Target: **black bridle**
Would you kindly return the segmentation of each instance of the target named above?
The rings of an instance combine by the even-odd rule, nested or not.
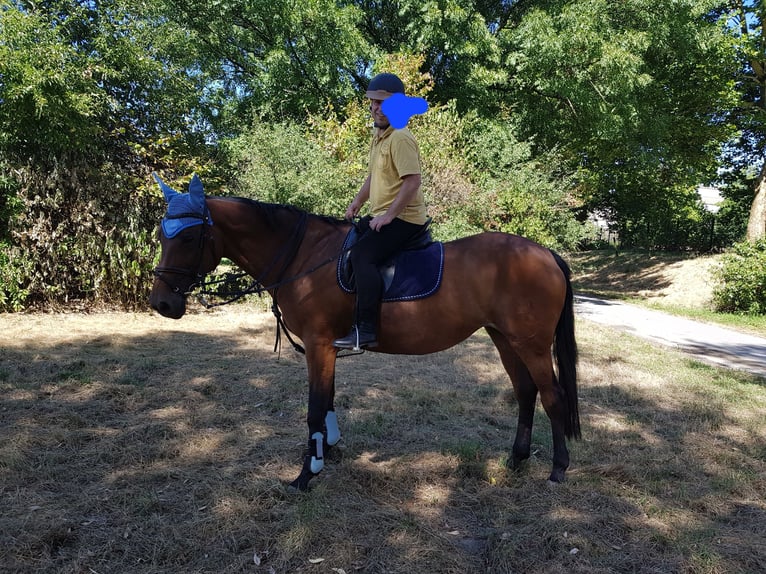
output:
[[[195,270],[170,266],[156,266],[153,271],[154,276],[164,282],[170,288],[173,293],[185,297],[192,293],[196,288],[204,285],[205,278],[206,274],[201,272],[204,255],[205,245],[209,236],[209,229],[212,225],[212,222],[206,205],[203,214],[190,212],[173,215],[166,215],[165,218],[170,219],[198,219],[204,227],[199,239],[199,259]],[[166,278],[163,274],[170,274],[179,275],[191,279],[190,283],[184,288]]]
[[[272,310],[277,320],[277,336],[275,346],[275,352],[280,346],[280,335],[283,330],[295,350],[300,353],[305,354],[303,347],[294,341],[282,319],[277,300],[277,291],[279,287],[311,274],[339,258],[344,252],[343,248],[336,253],[307,270],[286,278],[282,277],[294,259],[304,239],[308,218],[308,213],[302,213],[289,239],[260,276],[243,289],[237,289],[223,293],[218,289],[213,289],[214,286],[236,283],[249,273],[226,273],[223,279],[207,280],[206,273],[201,273],[205,246],[212,222],[206,205],[203,214],[185,213],[164,217],[171,219],[193,218],[199,219],[204,226],[199,243],[199,259],[196,272],[190,269],[168,266],[154,268],[153,275],[170,287],[173,293],[186,297],[199,287],[199,302],[208,309],[235,302],[250,294],[261,295],[265,292],[272,292]],[[163,277],[167,273],[184,276],[191,279],[190,284],[184,289]],[[281,266],[275,276],[275,281],[267,286],[262,282],[281,262]],[[206,294],[225,298],[223,302],[211,303],[205,299]]]

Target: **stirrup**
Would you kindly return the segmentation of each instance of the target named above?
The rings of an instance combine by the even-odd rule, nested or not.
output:
[[[343,349],[349,349],[355,351],[359,351],[364,348],[372,348],[377,347],[378,344],[376,336],[374,332],[367,332],[363,330],[360,330],[358,325],[354,325],[348,335],[342,338],[337,339],[333,342],[333,346]]]

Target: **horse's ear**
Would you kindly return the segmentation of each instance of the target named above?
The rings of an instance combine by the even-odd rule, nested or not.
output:
[[[204,210],[205,206],[205,199],[203,185],[197,174],[194,174],[189,185],[189,196],[192,204],[201,214]]]
[[[153,173],[153,177],[159,185],[162,191],[165,198],[166,202],[170,202],[171,198],[178,194],[178,192],[169,186],[161,179],[157,173]]]

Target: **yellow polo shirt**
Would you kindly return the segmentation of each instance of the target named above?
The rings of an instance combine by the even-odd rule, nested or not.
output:
[[[373,138],[370,153],[368,173],[371,177],[370,190],[370,209],[372,217],[384,214],[395,199],[401,187],[403,176],[421,173],[419,149],[415,138],[407,128],[396,129],[390,126],[380,135]],[[418,189],[417,194],[397,217],[407,222],[420,225],[426,224],[427,214],[422,189]]]

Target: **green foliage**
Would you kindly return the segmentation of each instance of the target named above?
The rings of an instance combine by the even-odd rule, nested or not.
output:
[[[586,210],[606,213],[619,228],[621,240],[633,245],[671,247],[695,247],[694,234],[701,213],[690,206],[697,200],[690,192],[696,185],[713,179],[721,144],[731,138],[733,127],[720,112],[736,104],[736,91],[732,81],[737,65],[727,31],[709,16],[714,3],[698,0],[661,3],[639,0],[628,2],[593,0],[582,2],[551,1],[519,14],[519,26],[503,33],[509,63],[518,71],[513,76],[514,96],[522,138],[533,138],[539,149],[558,149],[566,166],[578,174],[578,190]]]
[[[530,147],[517,141],[508,123],[484,120],[475,115],[461,115],[453,103],[431,107],[429,112],[410,121],[410,126],[419,143],[423,167],[423,186],[436,237],[446,240],[485,230],[500,230],[524,235],[551,247],[572,249],[583,238],[584,229],[568,209],[567,181],[539,162],[532,161]],[[360,98],[346,106],[342,119],[331,109],[326,116],[312,115],[307,129],[292,123],[273,124],[257,121],[248,132],[226,144],[227,157],[236,167],[236,193],[259,200],[296,205],[313,212],[341,217],[366,175],[370,137],[369,112]],[[414,93],[428,94],[429,82],[416,73],[417,56],[389,57],[387,66],[410,80]]]
[[[19,256],[19,251],[10,244],[0,241],[0,312],[13,312],[22,310],[29,295],[28,290],[24,288],[30,262]]]
[[[311,212],[339,216],[345,212],[346,202],[345,197],[351,194],[355,183],[347,178],[342,166],[325,152],[319,145],[308,137],[305,129],[291,123],[271,124],[256,122],[247,132],[225,145],[231,162],[236,166],[237,176],[235,186],[237,194],[262,201],[295,205]]]
[[[728,159],[733,165],[763,157],[763,23],[759,3],[700,0],[614,2],[609,0],[519,2],[462,0],[376,2],[365,0],[219,0],[213,2],[169,0],[45,1],[0,0],[0,229],[3,306],[104,297],[128,302],[141,301],[151,263],[157,208],[148,174],[156,169],[171,180],[198,172],[211,192],[228,185],[244,196],[298,205],[314,212],[340,215],[364,178],[370,134],[364,90],[371,73],[393,70],[404,79],[410,94],[428,98],[431,110],[409,123],[422,148],[425,189],[437,236],[447,239],[486,229],[520,233],[555,248],[573,249],[589,233],[579,220],[596,209],[610,217],[625,244],[657,248],[703,248],[740,237],[751,181],[739,177],[714,223],[699,207],[693,188],[716,179],[721,144],[729,140]]]
[[[739,313],[754,315],[766,315],[766,241],[761,240],[755,243],[747,242],[738,243],[733,246],[732,251],[724,256],[722,266],[717,276],[718,282],[713,294],[715,310],[722,312]]]
[[[186,33],[141,0],[115,0],[97,3],[62,0],[33,4],[0,0],[0,217],[0,241],[3,245],[3,257],[0,261],[0,310],[13,310],[32,305],[55,305],[75,300],[135,306],[144,305],[156,247],[152,234],[161,213],[159,200],[153,201],[149,191],[149,171],[172,167],[205,172],[206,147],[202,132],[188,133],[189,125],[204,126],[197,89],[206,83],[201,63]]]
[[[419,144],[422,162],[424,191],[436,238],[447,240],[486,230],[498,230],[523,234],[548,246],[574,248],[583,236],[584,228],[567,208],[569,201],[569,181],[556,172],[554,162],[543,163],[532,161],[530,146],[518,141],[509,122],[483,119],[476,114],[462,114],[454,101],[446,104],[432,104],[427,114],[411,118],[409,125]],[[331,178],[340,177],[347,183],[346,187],[339,186],[340,195],[332,195],[331,205],[338,205],[334,215],[341,215],[364,180],[371,136],[369,114],[365,102],[358,99],[347,105],[341,117],[332,110],[325,116],[311,115],[307,137],[317,143],[332,159],[331,167],[322,166]],[[381,63],[382,69],[392,70],[405,80],[409,93],[428,98],[433,85],[429,76],[419,72],[424,57],[407,54],[387,56]],[[245,145],[244,150],[261,149],[261,145]],[[292,148],[303,149],[299,141]],[[295,174],[293,168],[280,169]]]
[[[148,290],[154,258],[154,239],[151,234],[162,212],[162,203],[133,193],[124,185],[129,182],[112,169],[104,168],[97,170],[82,165],[77,167],[67,167],[51,173],[25,171],[22,178],[23,184],[19,196],[23,208],[10,220],[7,258],[0,259],[0,293],[0,310],[17,310],[22,307],[41,305],[48,306],[78,301],[84,303],[100,302],[133,308],[142,306]]]
[[[0,149],[21,156],[38,156],[43,152],[59,154],[71,147],[79,149],[90,148],[99,129],[96,119],[110,104],[109,96],[99,89],[94,74],[96,63],[86,54],[79,53],[60,33],[40,11],[17,9],[14,2],[3,2],[0,6],[0,102]]]
[[[357,27],[364,14],[355,6],[331,0],[306,0],[299,2],[288,0],[223,0],[212,3],[200,0],[165,0],[167,16],[191,31],[219,61],[219,75],[228,97],[238,101],[236,125],[247,127],[243,120],[253,113],[273,121],[288,118],[294,120],[305,117],[307,111],[317,111],[329,104],[341,106],[358,92],[360,79],[369,62],[370,47],[363,39]]]

